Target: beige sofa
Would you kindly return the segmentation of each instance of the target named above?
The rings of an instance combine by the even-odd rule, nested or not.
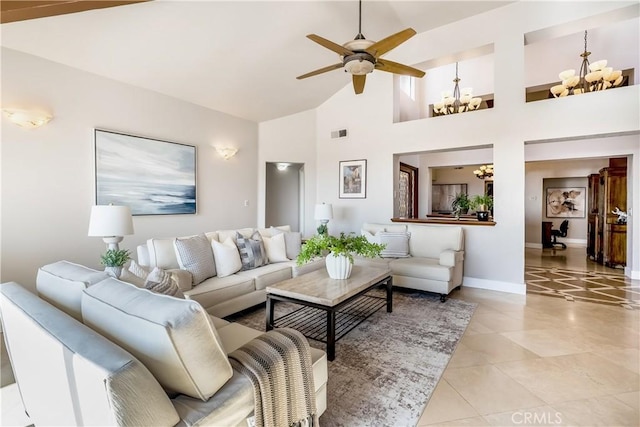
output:
[[[224,277],[217,274],[194,286],[189,275],[181,275],[179,286],[186,298],[196,300],[211,314],[218,317],[225,317],[266,301],[266,287],[290,278],[324,267],[323,260],[317,260],[301,266],[296,265],[295,258],[300,248],[300,233],[296,234],[298,241],[292,243],[289,239],[290,234],[295,238],[296,233],[292,233],[289,226],[282,226],[262,229],[246,228],[231,230],[221,230],[203,233],[210,242],[224,243],[228,238],[235,242],[237,233],[249,239],[257,233],[264,239],[272,238],[276,233],[284,233],[286,238],[285,244],[286,256],[270,257],[268,264],[246,271],[241,270]],[[176,255],[175,244],[176,237],[150,239],[143,245],[137,247],[138,263],[149,268],[158,267],[166,270],[181,272],[180,264]],[[216,272],[220,271],[221,263],[229,262],[213,256],[209,261],[216,264]],[[190,236],[177,238],[182,239]]]
[[[356,258],[356,264],[367,265],[385,264],[392,270],[394,286],[431,292],[440,294],[440,298],[443,303],[451,291],[462,285],[464,262],[464,235],[462,227],[446,225],[432,225],[395,223],[391,224],[365,223],[362,227],[361,233],[367,237],[370,241],[387,244],[386,251],[391,251],[388,257],[372,259]]]
[[[112,278],[96,281],[102,273],[82,266],[63,261],[40,268],[37,280],[38,297],[14,282],[0,285],[0,303],[5,341],[25,409],[35,425],[79,425],[228,426],[245,425],[253,413],[253,387],[248,379],[231,368],[227,355],[264,332],[211,316],[197,302],[158,294]],[[327,358],[323,351],[311,348],[317,410],[320,416],[326,408]]]

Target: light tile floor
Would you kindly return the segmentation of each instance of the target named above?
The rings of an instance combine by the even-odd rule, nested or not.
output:
[[[478,307],[466,331],[419,421],[418,426],[640,426],[640,311],[607,304],[568,300],[535,294],[521,296],[468,288],[464,288],[451,297],[478,303]],[[584,255],[584,249],[570,248],[564,251],[547,251],[527,249],[526,264],[575,270],[620,273],[591,262]],[[634,287],[640,287],[640,281],[630,281]]]
[[[572,301],[535,294],[523,296],[469,288],[454,292],[453,297],[479,303],[474,315],[417,426],[597,426],[640,426],[640,310],[631,310],[612,305]],[[526,265],[551,266],[568,269],[607,271],[604,267],[589,262],[584,255],[584,249],[569,249],[553,253],[527,249]],[[1,408],[0,425],[24,426],[31,423],[24,415],[16,388],[13,384],[0,389]]]

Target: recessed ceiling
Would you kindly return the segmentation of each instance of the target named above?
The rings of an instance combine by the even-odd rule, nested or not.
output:
[[[299,81],[294,77],[337,61],[336,55],[304,37],[311,33],[342,43],[354,39],[358,28],[358,3],[354,1],[156,1],[1,24],[2,46],[44,58],[82,70],[171,96],[229,114],[258,122],[288,115],[314,108],[352,81],[342,70]],[[364,1],[362,7],[362,31],[368,39],[377,40],[411,26],[419,33],[510,3],[503,1]],[[393,51],[385,56],[393,60]]]

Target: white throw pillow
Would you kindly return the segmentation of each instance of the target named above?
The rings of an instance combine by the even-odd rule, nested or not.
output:
[[[377,236],[370,232],[364,229],[362,229],[361,232],[362,236],[364,236],[369,243],[373,243],[375,244],[379,243],[379,240]]]
[[[284,234],[285,243],[286,255],[289,260],[295,260],[300,252],[302,243],[302,237],[300,232],[292,232],[283,228],[289,228],[289,226],[283,226],[281,227],[270,227],[271,235],[265,237],[272,237],[279,234]]]
[[[285,262],[290,260],[287,257],[286,250],[285,237],[283,233],[275,235],[271,237],[263,237],[263,240],[267,255],[270,263]]]
[[[406,232],[392,232],[380,231],[374,236],[378,241],[377,243],[386,245],[381,254],[381,257],[386,258],[398,258],[409,257],[409,243],[410,233]]]
[[[242,269],[242,264],[239,252],[235,243],[229,236],[223,243],[218,242],[214,240],[211,242],[216,266],[217,274],[220,278],[229,276]]]

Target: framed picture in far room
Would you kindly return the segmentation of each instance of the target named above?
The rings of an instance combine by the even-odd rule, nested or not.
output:
[[[586,199],[585,195],[586,187],[550,187],[546,189],[546,218],[585,218],[585,213]]]
[[[351,160],[349,161],[340,161],[339,164],[339,186],[339,198],[366,198],[366,160]]]
[[[115,132],[95,129],[95,171],[96,205],[106,205],[111,204],[129,206],[133,215],[196,214],[196,146],[165,141]]]

